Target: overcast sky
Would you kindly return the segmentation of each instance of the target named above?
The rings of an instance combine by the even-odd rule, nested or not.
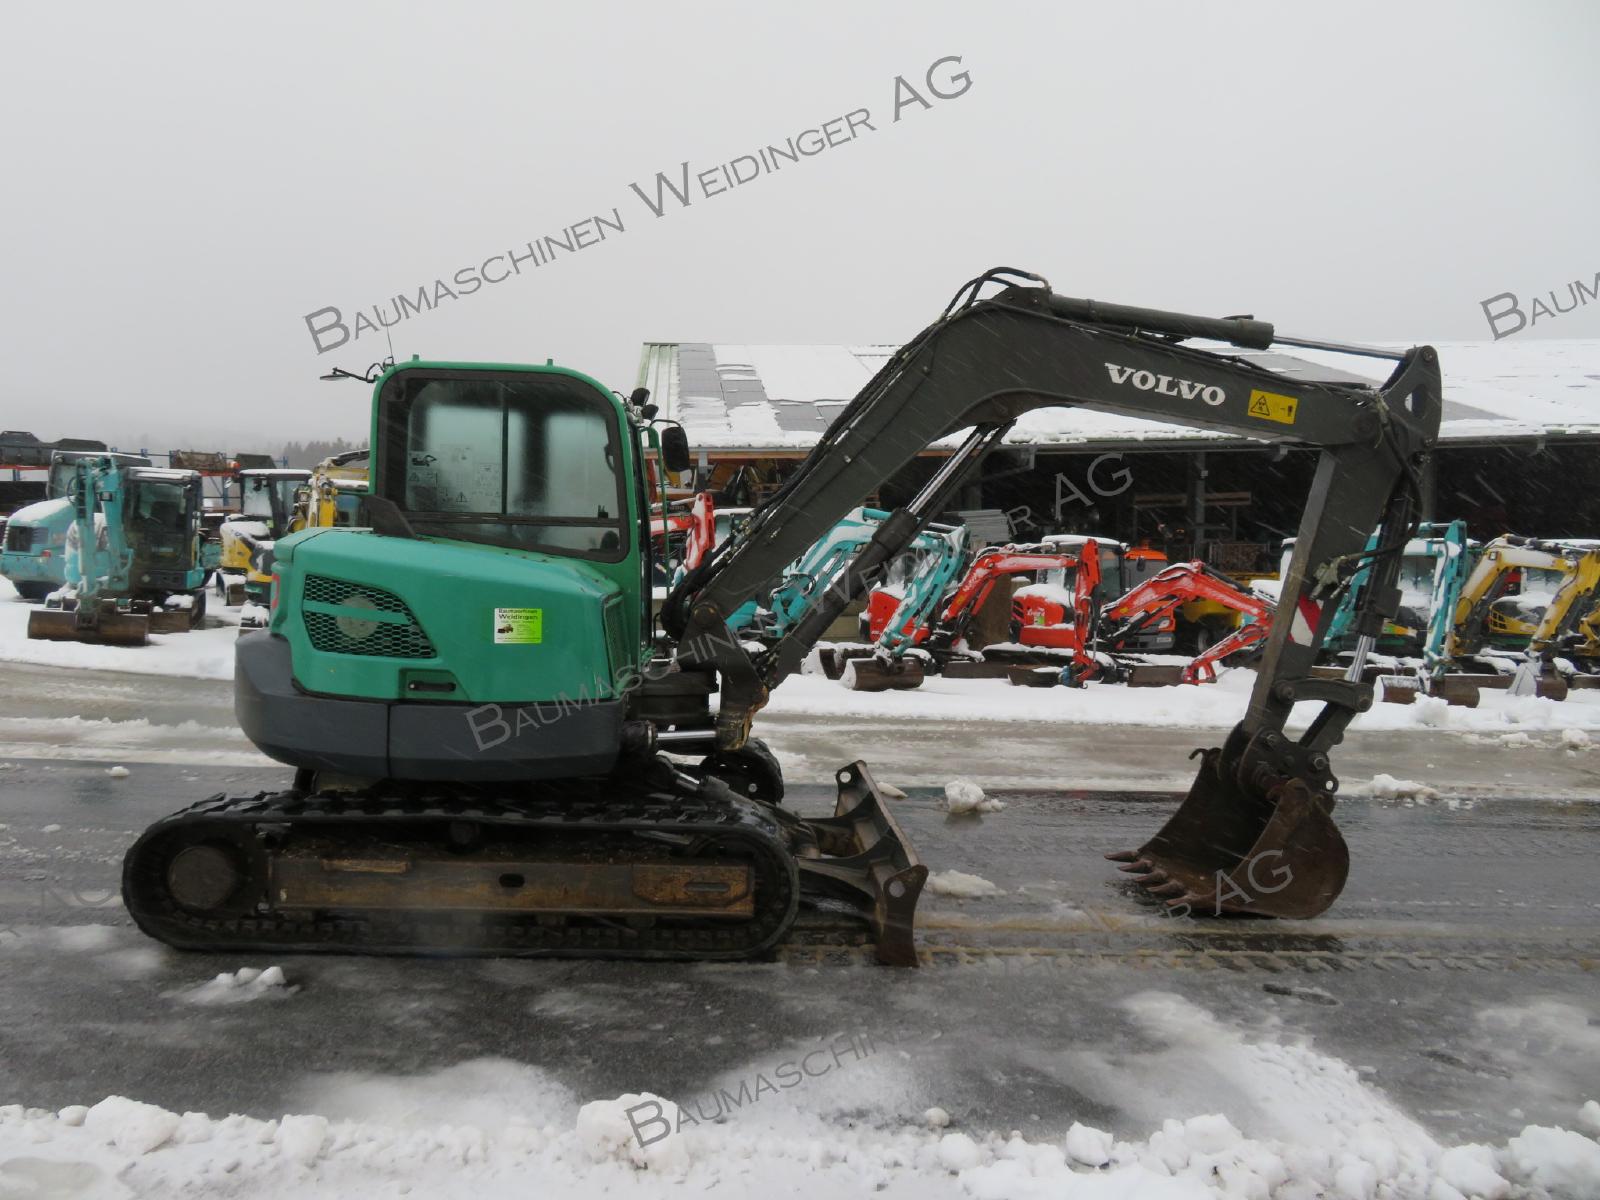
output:
[[[934,317],[960,282],[994,264],[1033,269],[1068,294],[1219,315],[1250,311],[1294,335],[1362,340],[1487,338],[1480,300],[1507,290],[1527,299],[1600,271],[1600,6],[1593,4],[930,4],[912,5],[361,4],[10,6],[0,42],[0,342],[9,371],[0,388],[0,429],[226,449],[343,434],[365,437],[369,388],[317,381],[334,364],[358,370],[387,352],[381,329],[320,356],[304,317],[332,306],[346,324],[424,286],[440,302],[388,330],[399,356],[567,363],[626,391],[643,341],[898,343]],[[834,144],[731,189],[653,214],[629,184],[656,200],[655,172],[697,174],[834,121]],[[624,231],[452,301],[434,281],[505,273],[504,253],[601,213]],[[1600,337],[1600,303],[1590,303],[1517,336]]]

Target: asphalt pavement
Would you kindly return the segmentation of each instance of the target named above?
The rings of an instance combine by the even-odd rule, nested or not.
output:
[[[708,966],[546,961],[316,957],[269,959],[176,953],[147,940],[131,925],[116,896],[120,857],[143,825],[201,796],[282,786],[282,768],[170,761],[173,748],[115,778],[104,759],[10,758],[0,777],[0,1098],[49,1108],[123,1093],[179,1111],[337,1114],[374,1082],[426,1106],[473,1090],[474,1073],[533,1066],[587,1099],[646,1089],[680,1099],[704,1095],[823,1043],[856,1046],[802,1101],[848,1120],[910,1119],[935,1103],[969,1126],[1051,1132],[1076,1119],[1140,1137],[1167,1115],[1226,1110],[1242,1128],[1274,1121],[1271,1099],[1215,1056],[1229,1038],[1306,1045],[1343,1060],[1442,1138],[1504,1138],[1530,1123],[1565,1124],[1600,1072],[1599,806],[1586,800],[1487,797],[1417,807],[1347,799],[1337,809],[1354,864],[1343,898],[1315,922],[1171,920],[1133,892],[1100,854],[1142,841],[1177,801],[1173,794],[1077,789],[1005,791],[1006,810],[977,818],[946,815],[935,789],[915,789],[895,810],[930,868],[976,873],[1003,891],[980,901],[925,894],[920,916],[921,969],[879,968],[862,947],[801,939],[767,963]],[[206,1004],[197,988],[219,973],[280,964],[294,990],[244,1004]],[[1191,1043],[1153,1034],[1137,1013],[1151,1003],[1170,1003],[1221,1030]],[[801,784],[792,799],[805,812],[829,808],[828,789]]]

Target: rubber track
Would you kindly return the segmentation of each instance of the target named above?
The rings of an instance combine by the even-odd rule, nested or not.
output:
[[[616,796],[616,783],[585,784],[576,797],[569,788],[557,796],[509,801],[474,795],[382,798],[285,792],[212,797],[153,824],[126,854],[123,873],[123,899],[134,920],[147,935],[181,949],[216,951],[268,949],[297,953],[448,954],[699,960],[742,959],[762,954],[781,941],[795,921],[799,900],[798,874],[777,823],[756,803],[739,798],[714,781],[692,796],[653,789],[629,802]],[[257,825],[295,831],[319,832],[336,825],[378,835],[461,820],[523,835],[550,832],[594,845],[633,841],[638,833],[703,836],[740,846],[756,872],[756,917],[739,923],[674,917],[640,928],[609,918],[570,918],[562,924],[543,923],[533,914],[393,912],[307,919],[260,912],[207,918],[181,908],[166,891],[166,863],[182,847],[218,837],[240,846],[254,844]],[[265,898],[265,879],[246,882],[245,894]],[[254,870],[263,870],[268,852],[247,853]]]

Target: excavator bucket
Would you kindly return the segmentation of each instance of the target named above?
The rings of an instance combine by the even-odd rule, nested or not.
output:
[[[1324,912],[1341,893],[1350,867],[1347,845],[1331,817],[1332,797],[1315,793],[1298,779],[1279,786],[1265,800],[1247,794],[1220,773],[1221,750],[1203,750],[1201,767],[1184,803],[1155,836],[1136,850],[1108,854],[1139,885],[1180,915],[1207,916],[1234,914],[1286,918],[1312,918]]]
[[[874,657],[852,659],[846,664],[840,677],[848,689],[860,691],[909,690],[920,687],[924,679],[924,671],[920,661],[911,657],[887,661]]]
[[[149,621],[146,615],[120,612],[113,609],[102,611],[92,622],[78,612],[56,609],[36,609],[29,614],[28,635],[30,639],[82,642],[96,644],[131,646],[144,646],[148,644]]]
[[[864,761],[857,761],[837,772],[838,792],[834,817],[805,819],[807,831],[816,838],[816,852],[797,857],[804,890],[840,898],[866,918],[873,934],[878,960],[889,966],[918,966],[913,934],[915,911],[928,871],[893,817]]]
[[[818,648],[817,657],[825,676],[833,681],[841,678],[850,662],[871,656],[873,650],[864,646],[827,646]]]

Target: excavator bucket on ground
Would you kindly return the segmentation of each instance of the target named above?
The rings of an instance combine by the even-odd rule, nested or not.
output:
[[[1221,749],[1202,750],[1202,765],[1185,801],[1155,836],[1136,850],[1107,854],[1144,889],[1182,916],[1244,915],[1287,918],[1312,918],[1327,910],[1342,891],[1349,869],[1348,847],[1331,817],[1333,797],[1314,793],[1300,780],[1292,779],[1274,789],[1265,800],[1253,797],[1221,773]]]
[[[30,613],[27,632],[30,639],[127,646],[144,646],[148,644],[149,620],[147,615],[118,611],[114,605],[106,605],[96,613],[62,609],[37,609]]]
[[[843,668],[840,678],[848,689],[860,691],[908,690],[920,687],[925,677],[922,663],[914,657],[908,656],[897,660],[866,657],[849,659]]]

